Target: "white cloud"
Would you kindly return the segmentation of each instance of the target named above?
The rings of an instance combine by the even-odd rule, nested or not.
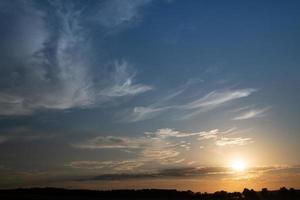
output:
[[[136,137],[119,137],[111,136],[101,137],[103,136],[96,137],[80,143],[72,144],[73,148],[90,149],[130,149],[129,153],[134,152],[135,158],[128,160],[124,160],[121,162],[136,162],[141,164],[152,163],[156,163],[159,165],[169,165],[182,163],[185,159],[181,157],[181,151],[185,150],[186,151],[190,150],[191,143],[184,141],[171,141],[166,137],[159,135],[159,138],[146,132],[144,136]],[[84,163],[79,162],[80,166],[86,165],[90,168],[101,167],[101,168],[107,164],[106,162],[102,163],[94,162],[89,163],[83,162]]]
[[[50,38],[53,36],[46,37],[41,47],[24,61],[21,67],[25,72],[21,75],[14,72],[17,77],[18,81],[22,81],[22,85],[13,85],[9,91],[1,91],[1,93],[19,99],[18,103],[13,102],[22,111],[0,113],[3,115],[6,114],[27,114],[31,113],[36,109],[42,108],[55,109],[67,109],[73,107],[82,107],[89,106],[94,100],[91,95],[91,86],[90,79],[86,65],[87,64],[83,58],[84,50],[87,45],[82,45],[84,41],[82,37],[82,31],[78,25],[79,16],[71,9],[63,11],[58,8],[56,14],[61,21],[59,33],[55,39]],[[6,108],[10,107],[11,101],[6,101],[2,106]],[[49,54],[50,49],[54,51],[54,54]],[[46,27],[46,21],[44,21],[45,25]]]
[[[209,93],[203,97],[197,100],[191,102],[186,105],[182,106],[184,109],[188,109],[207,108],[205,107],[212,108],[218,106],[232,100],[237,99],[248,96],[252,93],[256,91],[257,90],[250,88],[246,88],[248,89],[230,90],[218,91],[214,91]]]
[[[167,128],[163,129],[159,129],[155,132],[154,133],[148,132],[145,134],[151,137],[162,138],[168,138],[172,137],[179,138],[187,137],[198,136],[198,140],[202,140],[207,139],[216,138],[218,134],[223,133],[216,129],[208,131],[194,132],[182,132]]]
[[[202,131],[198,138],[198,140],[200,140],[213,139],[218,137],[218,134],[220,134],[220,132],[218,129],[214,129],[209,131],[203,132]]]
[[[135,137],[123,137],[107,136],[105,137],[99,136],[77,144],[72,144],[72,146],[76,148],[87,149],[130,149],[134,150],[135,149],[142,150],[137,153],[138,157],[135,159],[142,163],[155,161],[161,164],[171,163],[179,160],[177,157],[180,153],[176,147],[186,148],[185,149],[189,148],[190,143],[185,142],[175,143],[169,142],[167,139],[163,138],[158,139],[156,138],[144,136],[133,138]],[[184,144],[184,147],[180,146]]]
[[[219,146],[231,146],[236,145],[240,146],[250,144],[248,143],[253,143],[253,139],[251,138],[247,138],[237,137],[233,138],[223,137],[221,138],[216,141],[216,145]]]
[[[127,113],[126,117],[123,117],[122,121],[129,122],[135,122],[144,120],[153,118],[154,117],[158,115],[162,112],[169,108],[160,108],[144,107],[140,106],[142,107],[134,107],[132,111],[129,115]]]
[[[197,140],[201,141],[202,140],[215,139],[215,140],[219,138],[233,133],[236,129],[237,128],[231,128],[227,130],[223,131],[221,131],[218,129],[213,129],[208,131],[192,132],[185,132],[174,130],[169,128],[165,128],[163,129],[159,129],[155,132],[147,132],[144,134],[148,137],[158,139],[178,138],[191,137],[197,136]]]
[[[131,137],[99,136],[76,144],[72,144],[73,148],[90,149],[115,149],[130,150],[126,152],[136,156],[133,158],[128,160],[114,161],[78,161],[72,162],[71,166],[76,168],[91,169],[109,168],[126,170],[130,170],[142,166],[146,166],[154,164],[166,166],[183,165],[194,161],[184,156],[184,152],[189,151],[195,143],[212,142],[219,146],[224,146],[245,145],[253,142],[252,138],[232,137],[227,136],[237,129],[233,128],[223,131],[216,129],[207,131],[191,132],[185,132],[174,130],[169,128],[159,129],[154,132],[145,132],[144,136],[136,137]],[[188,137],[195,137],[198,139],[196,140]],[[204,148],[202,144],[200,148]],[[196,147],[199,147],[198,143]]]
[[[148,132],[145,134],[152,137],[162,138],[175,137],[179,138],[182,137],[186,137],[193,136],[201,134],[202,133],[190,133],[182,132],[167,128],[163,129],[159,129],[155,132],[154,133]]]
[[[180,138],[197,136],[197,140],[199,141],[212,139],[218,147],[219,146],[224,146],[231,145],[229,146],[238,145],[245,145],[253,142],[252,138],[232,137],[225,136],[231,134],[235,131],[236,131],[236,128],[232,128],[225,131],[220,131],[219,129],[215,129],[207,131],[193,132],[182,132],[167,128],[163,129],[159,129],[155,132],[146,132],[145,134],[149,137],[151,138],[164,140],[170,138]],[[173,146],[175,147],[179,147],[177,146],[186,147],[184,148],[190,149],[190,143],[186,143],[185,141],[181,141],[184,143],[177,145]]]
[[[146,148],[142,153],[142,157],[143,156],[142,160],[147,161],[158,161],[163,164],[174,163],[172,162],[179,160],[177,159],[174,160],[175,156],[176,158],[180,153],[180,152],[174,149],[169,149],[166,145],[166,147]]]
[[[189,80],[179,88],[163,97],[159,99],[154,103],[150,105],[146,106],[137,106],[130,110],[126,112],[120,117],[123,118],[119,121],[126,122],[134,122],[141,121],[153,118],[157,116],[162,113],[175,108],[177,106],[171,105],[170,107],[170,102],[183,93],[188,87],[189,86],[196,83],[196,82],[200,82],[197,80]]]
[[[177,91],[166,96],[161,98],[161,100],[157,103],[146,106],[142,106],[133,108],[129,114],[127,112],[126,117],[123,117],[122,121],[129,122],[133,122],[140,121],[153,118],[164,112],[171,110],[175,113],[180,113],[178,119],[187,119],[195,116],[202,112],[221,106],[226,103],[234,100],[246,97],[252,94],[257,89],[250,88],[231,90],[227,90],[213,91],[207,94],[206,95],[195,100],[176,104],[169,101],[182,94],[186,90],[190,83],[186,84]],[[168,105],[164,104],[168,103]]]
[[[103,98],[109,98],[120,97],[130,95],[134,95],[145,92],[149,90],[152,90],[152,87],[146,85],[140,84],[135,84],[133,83],[135,75],[135,73],[131,73],[129,70],[129,64],[125,61],[119,62],[115,61],[114,64],[115,71],[114,72],[111,76],[109,80],[109,85],[107,86],[98,93],[98,97],[99,96]]]
[[[182,147],[189,150],[191,143],[183,140],[180,138],[197,137],[198,142],[199,141],[212,139],[215,140],[217,145],[222,146],[222,144],[241,144],[244,142],[252,140],[251,138],[231,138],[227,136],[237,129],[233,128],[223,131],[218,130],[220,129],[215,129],[207,131],[193,132],[183,132],[168,128],[164,128],[162,129],[158,129],[154,132],[145,132],[143,136],[137,137],[127,137],[105,136],[100,136],[78,143],[72,144],[73,147],[85,149],[148,149],[155,149],[157,148],[161,150],[164,149],[175,149],[178,147]],[[181,139],[181,141],[173,142],[172,139]]]
[[[243,112],[237,116],[232,119],[234,120],[242,120],[254,118],[262,117],[265,113],[267,110],[268,109],[250,109],[252,110],[248,110],[244,112]]]
[[[0,51],[5,53],[10,52],[1,63],[0,68],[2,72],[0,76],[1,85],[0,88],[0,115],[29,115],[40,109],[55,109],[60,110],[64,109],[93,107],[111,100],[116,97],[131,96],[145,92],[153,88],[148,86],[134,82],[135,73],[129,71],[130,65],[126,62],[114,62],[111,72],[104,72],[97,74],[93,73],[92,69],[95,64],[92,61],[90,52],[92,47],[87,36],[88,32],[87,27],[82,27],[83,13],[73,1],[64,2],[58,1],[50,1],[52,11],[49,15],[34,3],[22,1],[16,6],[23,12],[15,12],[12,8],[17,5],[13,3],[1,4],[0,12],[6,12],[13,16],[12,26],[24,35],[24,37],[20,37],[9,32],[6,34],[5,45],[0,47]],[[114,4],[120,3],[118,9],[123,12],[122,7],[125,6],[126,11],[128,5],[124,5],[123,1],[115,1]],[[134,12],[132,16],[127,18],[130,20],[134,17]],[[104,68],[105,63],[98,64]],[[107,8],[98,8],[103,11]],[[121,22],[123,16],[119,15]],[[139,9],[137,4],[134,9]],[[51,22],[55,21],[55,27]],[[15,41],[19,44],[14,45]]]
[[[205,111],[216,108],[229,102],[238,99],[246,97],[250,95],[257,90],[252,88],[247,88],[245,89],[229,90],[213,91],[209,93],[203,97],[197,100],[193,101],[181,106],[181,110],[189,111],[186,115],[182,115],[182,119],[188,119],[195,116],[204,111]]]

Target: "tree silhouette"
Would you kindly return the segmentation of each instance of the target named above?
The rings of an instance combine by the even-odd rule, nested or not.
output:
[[[263,199],[268,200],[270,198],[270,194],[267,188],[263,188],[261,192],[261,195]]]
[[[55,188],[43,188],[21,189],[0,190],[0,199],[7,200],[17,199],[36,200],[41,200],[39,199],[48,200],[97,200],[125,200],[129,199],[138,200],[160,200],[164,199],[185,200],[300,200],[300,191],[293,188],[288,189],[284,187],[277,191],[269,191],[268,189],[264,188],[259,192],[245,188],[242,193],[238,192],[234,192],[218,191],[213,194],[188,191],[167,190],[155,189],[129,190],[96,191],[92,190],[71,190]]]

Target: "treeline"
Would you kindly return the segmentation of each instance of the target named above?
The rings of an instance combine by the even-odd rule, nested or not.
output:
[[[74,190],[54,188],[40,188],[22,189],[18,189],[0,190],[0,199],[7,200],[15,199],[26,200],[88,200],[104,200],[108,199],[112,200],[127,199],[135,199],[144,200],[156,199],[195,200],[300,200],[300,190],[296,190],[292,188],[288,189],[284,187],[279,190],[274,191],[270,191],[265,188],[260,191],[256,191],[247,189],[244,189],[243,192],[232,192],[220,191],[213,193],[204,193],[188,191],[167,190],[155,189],[129,190],[95,191],[97,190]]]

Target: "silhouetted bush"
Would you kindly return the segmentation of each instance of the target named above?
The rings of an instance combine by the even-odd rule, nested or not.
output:
[[[155,189],[131,190],[118,190],[106,191],[84,190],[71,190],[55,188],[42,188],[22,189],[0,190],[0,199],[7,200],[17,199],[20,200],[81,200],[118,200],[135,199],[144,200],[157,199],[155,200],[169,199],[182,200],[180,199],[189,200],[300,200],[300,191],[292,188],[288,190],[288,189],[284,187],[277,191],[270,191],[265,188],[258,192],[245,188],[242,193],[238,192],[234,192],[218,191],[213,194],[188,191],[167,190]]]

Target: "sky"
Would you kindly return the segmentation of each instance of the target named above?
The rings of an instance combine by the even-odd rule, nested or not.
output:
[[[180,190],[206,191],[210,192],[218,190],[239,191],[245,187],[259,189],[266,187],[277,190],[281,186],[300,188],[300,126],[299,122],[300,116],[300,1],[262,1],[214,0],[210,1],[150,0],[78,0],[52,1],[22,0],[2,0],[0,7],[0,188],[31,187],[54,187],[100,189],[174,188]]]

